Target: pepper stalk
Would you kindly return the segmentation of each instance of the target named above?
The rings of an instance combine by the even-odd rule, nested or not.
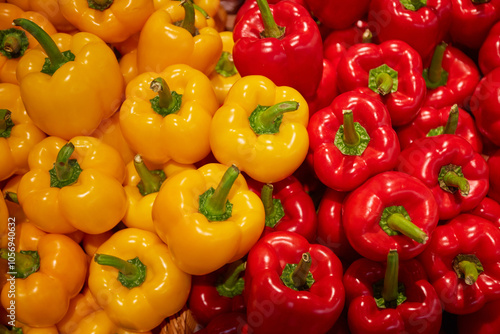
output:
[[[117,279],[123,286],[129,289],[140,286],[145,281],[146,275],[146,266],[142,263],[138,257],[131,259],[126,261],[115,256],[104,254],[95,254],[94,259],[95,262],[101,265],[109,266],[118,269],[118,275]]]
[[[277,25],[274,19],[267,0],[256,0],[260,11],[264,27],[264,31],[260,32],[261,38],[275,38],[280,39],[284,36],[285,32],[285,28]]]

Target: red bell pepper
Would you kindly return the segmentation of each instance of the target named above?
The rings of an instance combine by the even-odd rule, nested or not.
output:
[[[356,261],[346,270],[343,280],[346,292],[346,305],[348,305],[348,325],[352,334],[387,333],[397,334],[402,333],[418,333],[435,334],[439,333],[442,321],[442,310],[439,298],[433,286],[428,282],[426,274],[420,262],[415,259],[399,262],[397,251],[392,250],[386,256],[387,260],[383,262],[376,262],[363,258]]]
[[[395,171],[389,171],[375,175],[349,194],[345,200],[342,220],[346,235],[353,248],[361,255],[373,261],[385,261],[389,250],[397,250],[401,260],[407,260],[413,258],[423,251],[427,242],[438,223],[438,211],[437,204],[431,192],[420,180],[407,174]]]
[[[345,266],[346,267],[360,256],[352,247],[346,236],[342,222],[343,202],[348,192],[338,192],[328,187],[323,195],[319,204],[318,215],[317,243],[324,245],[331,249],[340,259]]]
[[[261,197],[264,205],[266,216],[266,220],[263,235],[276,231],[289,231],[297,233],[303,236],[311,243],[315,241],[317,226],[317,218],[315,206],[313,201],[300,182],[296,177],[292,175],[281,181],[271,184],[266,184],[247,178],[248,188]]]
[[[481,71],[483,75],[486,75],[494,69],[500,66],[500,22],[496,22],[491,29],[488,34],[485,40],[482,44],[479,50],[478,57],[478,64]]]
[[[243,312],[230,312],[221,314],[215,317],[209,322],[207,326],[196,332],[198,334],[251,334],[251,332],[248,332],[248,326],[246,322],[246,314]]]
[[[234,25],[238,22],[240,21],[244,14],[250,10],[251,9],[256,8],[258,7],[257,0],[242,0],[243,2],[241,6],[239,8],[236,14],[234,22]],[[305,4],[305,0],[287,0],[294,2],[303,6],[307,9],[307,5]],[[268,4],[275,4],[284,0],[267,0]]]
[[[324,25],[335,30],[347,29],[357,21],[363,18],[367,15],[370,3],[370,0],[353,0],[349,1],[339,0],[332,0],[328,1],[320,0],[304,0],[310,10],[317,19]]]
[[[260,239],[249,252],[247,262],[247,268],[245,274],[245,295],[247,303],[247,319],[249,327],[249,332],[256,334],[299,333],[317,334],[324,333],[333,326],[343,309],[345,296],[342,281],[342,266],[340,260],[331,250],[324,246],[316,244],[311,244],[303,237],[293,232],[283,231],[277,231]]]
[[[494,144],[500,147],[500,136],[498,135],[500,132],[500,101],[497,96],[500,96],[500,68],[496,68],[481,79],[475,90],[470,102],[470,109],[475,118],[476,124],[480,133]]]
[[[488,220],[492,222],[496,226],[500,229],[500,203],[486,196],[475,208],[467,213],[479,216]]]
[[[366,94],[358,92],[346,92],[336,97],[330,105],[312,115],[308,125],[310,148],[308,159],[318,177],[326,186],[339,191],[348,191],[353,190],[371,176],[395,167],[400,148],[396,133],[391,126],[390,117],[384,104]]]
[[[469,334],[473,333],[482,334],[496,334],[500,333],[500,300],[498,300],[487,303],[481,310],[471,314],[461,315],[457,316],[457,322],[458,334]]]
[[[469,101],[480,79],[479,70],[477,66],[471,58],[457,48],[450,46],[445,43],[440,43],[435,49],[432,59],[428,68],[424,70],[423,74],[426,81],[427,91],[425,105],[437,108],[458,104],[459,107],[468,108]]]
[[[235,42],[233,49],[233,59],[236,67],[241,76],[254,75],[265,75],[278,86],[288,86],[296,89],[306,98],[313,96],[321,80],[323,68],[322,45],[322,39],[318,26],[307,10],[302,6],[289,1],[282,1],[270,6],[266,0],[257,0],[259,7],[250,9],[233,28],[233,38]]]
[[[426,137],[415,140],[412,144],[402,151],[400,155],[397,170],[416,177],[430,189],[438,205],[439,219],[444,220],[451,219],[460,213],[471,210],[478,205],[488,192],[489,169],[485,160],[464,138],[450,134],[443,134],[438,136]]]
[[[243,275],[245,268],[246,262],[238,261],[227,265],[211,273],[204,275],[193,276],[191,289],[188,301],[189,308],[194,318],[200,325],[205,326],[210,323],[212,319],[221,314],[238,311],[245,312],[245,305],[242,293],[243,293],[244,283]]]
[[[349,48],[338,64],[338,86],[340,91],[344,92],[356,90],[380,99],[385,103],[389,112],[393,126],[399,126],[409,123],[417,114],[424,101],[426,91],[425,82],[422,76],[422,61],[420,55],[406,43],[402,41],[394,40],[385,42],[378,45],[371,43],[358,44]]]
[[[487,161],[489,168],[491,172],[489,178],[490,190],[489,188],[488,196],[495,200],[495,201],[500,202],[500,177],[499,173],[500,169],[500,149],[499,149],[489,157]]]
[[[500,0],[451,0],[452,4],[452,18],[449,32],[453,44],[460,48],[465,49],[478,50],[486,38],[491,28],[500,18]]]
[[[491,301],[500,299],[500,230],[489,221],[483,218],[469,214],[461,214],[445,224],[439,226],[435,229],[427,247],[418,258],[423,264],[430,281],[434,287],[442,303],[444,310],[453,314],[466,314],[473,313],[483,308],[485,304]]]
[[[432,53],[436,45],[443,40],[451,24],[451,13],[452,7],[451,0],[414,0],[410,1],[398,0],[372,0],[370,6],[368,18],[368,23],[372,26],[377,28],[373,30],[375,40],[380,43],[390,40],[400,40],[407,43],[418,52],[423,59],[427,59]]]
[[[440,108],[435,108],[427,106],[422,107],[416,118],[410,123],[396,129],[402,151],[416,140],[428,136],[441,134],[445,133],[450,134],[454,134],[463,138],[471,144],[476,152],[481,152],[483,147],[482,139],[478,131],[473,118],[468,112],[454,105],[453,107],[448,106]]]

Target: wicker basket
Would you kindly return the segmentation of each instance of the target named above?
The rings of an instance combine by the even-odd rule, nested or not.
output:
[[[196,328],[197,328],[197,324],[192,315],[189,309],[185,305],[179,312],[173,315],[165,320],[164,324],[162,324],[160,334],[190,334],[194,333]]]

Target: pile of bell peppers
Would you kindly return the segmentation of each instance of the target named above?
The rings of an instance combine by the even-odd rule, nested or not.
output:
[[[309,334],[368,333],[500,333],[500,21],[500,0],[126,0],[0,0],[0,333],[64,334],[115,333],[164,333],[167,324],[178,320],[184,311],[196,326],[185,333]]]

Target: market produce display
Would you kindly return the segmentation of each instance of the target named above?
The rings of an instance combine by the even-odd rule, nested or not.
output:
[[[500,334],[500,0],[0,0],[0,334],[172,334],[340,334],[345,333]]]

